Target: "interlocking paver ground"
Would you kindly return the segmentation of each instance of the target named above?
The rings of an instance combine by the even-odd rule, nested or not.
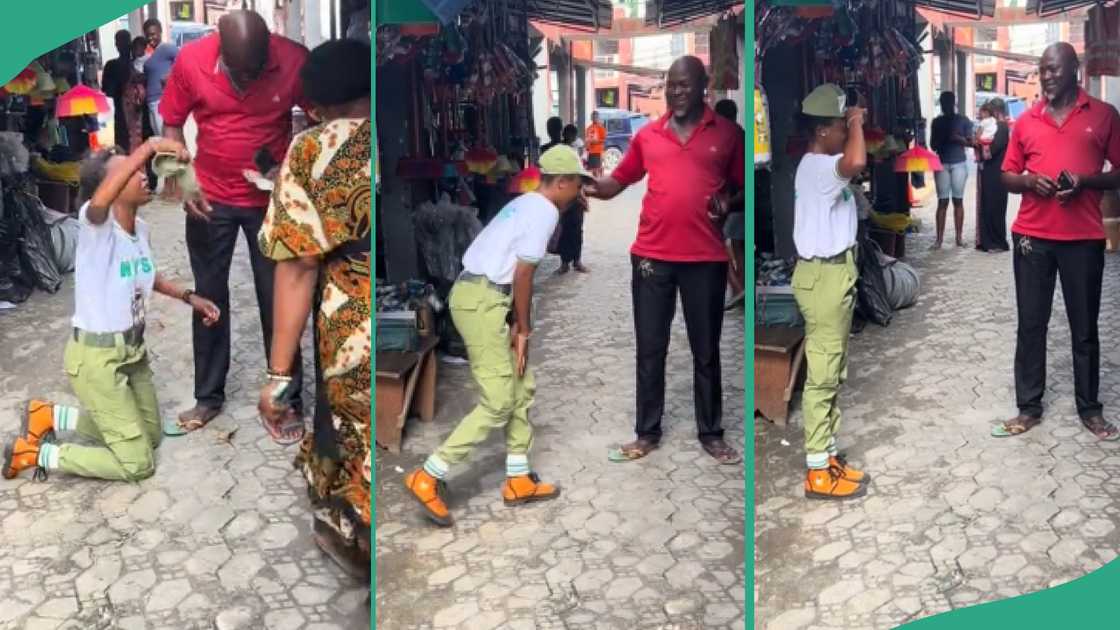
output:
[[[989,438],[992,425],[1015,414],[1012,369],[1016,323],[1010,254],[984,254],[968,248],[931,252],[933,212],[929,207],[915,213],[924,221],[924,234],[909,238],[907,260],[922,273],[922,294],[917,307],[898,313],[888,328],[869,327],[851,340],[850,380],[841,393],[845,415],[840,446],[873,477],[866,499],[836,504],[805,501],[802,495],[803,437],[799,406],[795,400],[792,424],[784,430],[759,419],[756,424],[757,527],[756,531],[757,627],[778,630],[801,628],[891,628],[903,622],[960,607],[1036,591],[1080,577],[1113,559],[1120,544],[1118,487],[1110,482],[1120,471],[1120,444],[1099,442],[1080,427],[1074,405],[1069,331],[1061,297],[1057,293],[1049,338],[1047,414],[1041,426],[1018,438]],[[1120,326],[1109,314],[1117,311],[1120,282],[1116,255],[1107,256],[1100,334],[1102,341],[1101,398],[1114,420],[1120,396],[1120,354],[1115,343]],[[1018,200],[1013,196],[1009,215],[1014,216]],[[974,234],[970,216],[965,233]]]
[[[368,587],[347,578],[314,546],[304,480],[291,465],[294,449],[275,446],[257,423],[256,400],[264,359],[245,242],[239,245],[232,271],[233,351],[225,412],[203,430],[183,437],[165,439],[158,452],[156,476],[135,484],[84,479],[57,474],[44,483],[33,482],[27,472],[18,481],[0,481],[0,628],[48,630],[229,629],[354,630],[369,627]],[[0,312],[0,437],[6,441],[18,431],[23,400],[31,396],[44,396],[70,405],[77,402],[62,370],[62,355],[73,307],[73,275],[55,296],[38,292],[16,310]],[[173,417],[192,403],[193,373],[189,312],[181,302],[154,295],[148,313],[148,341],[163,417]],[[181,209],[154,203],[141,214],[152,226],[153,247],[160,270],[191,285]]]
[[[558,264],[552,256],[538,274],[537,330],[531,355],[539,388],[533,420],[537,433],[531,462],[545,479],[562,484],[564,493],[554,502],[512,509],[503,506],[498,489],[504,475],[504,446],[497,431],[469,464],[455,468],[450,483],[450,506],[458,522],[446,531],[427,523],[401,485],[403,472],[419,464],[475,403],[476,394],[467,368],[441,365],[437,419],[429,424],[410,420],[401,456],[378,450],[376,463],[377,577],[377,628],[389,630],[444,628],[562,629],[673,628],[744,628],[744,467],[718,467],[700,448],[695,434],[690,357],[682,319],[674,323],[667,378],[667,409],[663,447],[643,461],[616,465],[607,461],[607,446],[632,437],[635,379],[628,247],[634,236],[642,189],[635,188],[608,204],[594,202],[586,224],[585,262],[594,270],[588,275],[551,276]],[[723,334],[724,418],[730,444],[743,444],[743,317],[737,312],[726,317]]]

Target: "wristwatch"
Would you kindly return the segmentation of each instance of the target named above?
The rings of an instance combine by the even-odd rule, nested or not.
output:
[[[190,304],[190,297],[196,293],[193,289],[186,289],[182,294],[181,298],[184,303]]]

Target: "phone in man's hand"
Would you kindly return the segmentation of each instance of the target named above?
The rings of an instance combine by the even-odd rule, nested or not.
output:
[[[1072,190],[1074,187],[1074,182],[1072,177],[1067,171],[1063,170],[1060,174],[1057,180],[1058,190],[1063,191]]]

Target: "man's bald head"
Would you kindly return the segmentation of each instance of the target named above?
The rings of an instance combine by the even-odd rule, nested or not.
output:
[[[235,84],[243,88],[260,76],[268,60],[270,33],[266,23],[260,15],[251,11],[240,10],[228,13],[219,20],[218,30],[219,34],[222,60]]]
[[[688,55],[679,58],[672,63],[669,72],[671,73],[675,71],[684,73],[688,76],[697,80],[704,84],[707,82],[707,73],[704,64],[698,57]]]
[[[1076,52],[1071,44],[1064,42],[1060,42],[1051,45],[1046,48],[1040,60],[1039,69],[1039,79],[1042,90],[1048,102],[1063,102],[1067,100],[1076,98],[1078,88],[1077,77],[1080,63]]]
[[[698,115],[703,112],[704,94],[708,81],[707,73],[703,62],[695,56],[684,56],[674,61],[669,70],[666,79],[666,100],[668,108],[678,120],[682,120],[688,117]]]

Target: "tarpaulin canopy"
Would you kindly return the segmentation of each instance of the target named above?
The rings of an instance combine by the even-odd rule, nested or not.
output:
[[[1100,0],[1027,0],[1027,13],[1036,13],[1041,16],[1047,16],[1093,5],[1100,4]]]
[[[523,10],[531,20],[570,27],[592,30],[611,27],[613,11],[610,0],[506,0],[505,8],[518,14]],[[451,22],[468,7],[479,2],[488,2],[488,0],[377,0],[377,20],[379,24],[416,24],[440,22],[447,24]]]
[[[979,19],[985,17],[994,17],[996,10],[996,0],[912,0],[914,5],[918,7],[925,7],[942,13]]]
[[[647,4],[646,23],[662,26],[674,25],[712,15],[717,15],[726,11],[745,6],[743,0],[648,0]]]
[[[598,29],[609,29],[612,25],[613,10],[610,0],[525,0],[525,9],[530,20],[546,23],[591,30]]]

